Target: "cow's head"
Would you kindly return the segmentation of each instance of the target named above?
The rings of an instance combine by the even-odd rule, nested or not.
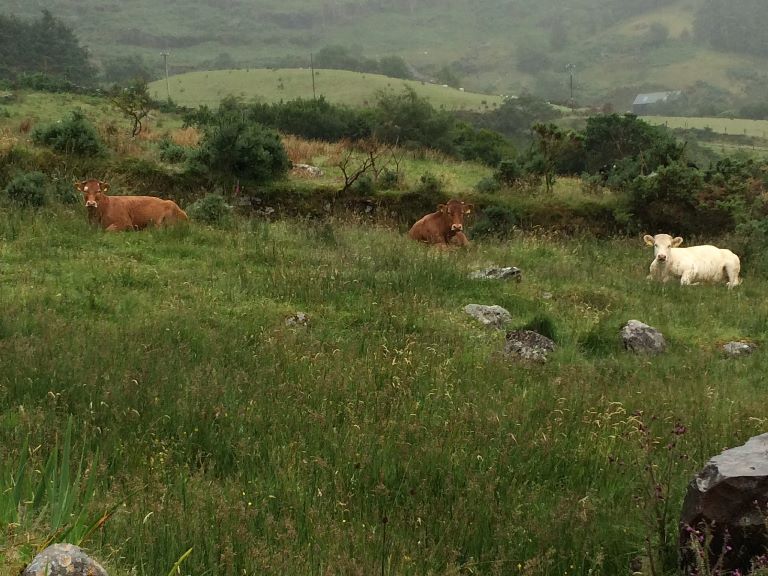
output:
[[[465,214],[469,214],[473,210],[473,205],[456,200],[451,200],[446,204],[438,204],[438,210],[446,220],[450,227],[451,232],[458,232],[463,231],[463,219]]]
[[[669,257],[671,248],[679,247],[683,241],[682,237],[673,237],[667,234],[658,234],[655,236],[645,235],[644,240],[647,245],[654,247],[654,258],[658,261],[664,263]]]
[[[84,194],[85,206],[88,208],[97,208],[100,198],[97,196],[108,193],[109,185],[105,182],[92,179],[74,183],[75,187]]]

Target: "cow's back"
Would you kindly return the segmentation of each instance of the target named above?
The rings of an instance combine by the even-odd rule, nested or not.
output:
[[[694,269],[696,278],[703,281],[712,281],[716,282],[727,278],[726,267],[734,268],[738,271],[740,264],[738,256],[730,250],[710,245],[699,245],[689,247],[671,248],[671,258],[680,272],[686,269]]]
[[[113,196],[110,200],[119,200],[124,211],[130,219],[134,228],[140,229],[152,225],[157,225],[169,220],[178,219],[186,219],[186,215],[173,201],[151,196]]]

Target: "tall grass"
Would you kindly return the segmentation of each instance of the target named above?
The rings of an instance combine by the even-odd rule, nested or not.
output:
[[[639,240],[519,236],[508,242],[476,243],[465,251],[434,252],[372,222],[362,226],[335,221],[239,221],[227,231],[196,227],[111,235],[88,228],[79,212],[53,209],[43,212],[0,212],[0,359],[0,462],[19,462],[26,446],[51,446],[71,422],[71,454],[101,453],[92,498],[105,508],[124,502],[92,538],[96,556],[114,556],[122,569],[144,576],[168,573],[191,547],[180,572],[210,576],[242,574],[618,574],[659,542],[658,527],[649,524],[647,464],[668,472],[670,510],[678,510],[686,483],[710,456],[765,429],[762,389],[767,362],[761,352],[739,360],[723,358],[717,345],[733,338],[749,338],[762,344],[768,321],[765,279],[745,269],[745,283],[737,289],[650,284],[645,281],[650,255]],[[470,302],[502,305],[512,313],[511,328],[544,321],[557,333],[558,349],[546,365],[519,365],[502,358],[503,333],[483,328],[461,311]],[[622,352],[617,335],[621,324],[634,317],[662,329],[671,346],[665,355],[649,359]],[[489,265],[516,265],[524,271],[524,282],[511,284],[467,280],[468,271]],[[680,422],[689,432],[676,440],[681,457],[670,464],[664,445]],[[308,327],[287,327],[285,318],[298,310],[310,316]],[[664,521],[674,535],[675,513]]]

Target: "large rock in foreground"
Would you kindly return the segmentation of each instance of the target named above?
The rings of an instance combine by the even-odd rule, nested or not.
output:
[[[71,544],[62,543],[52,545],[40,552],[24,570],[20,576],[107,576],[106,571],[78,547]]]
[[[704,468],[690,483],[682,508],[679,538],[682,568],[686,574],[696,573],[696,557],[707,539],[711,534],[710,548],[704,552],[711,569],[722,556],[720,569],[723,574],[739,569],[743,575],[748,573],[754,561],[761,557],[765,558],[768,541],[768,525],[766,521],[768,502],[768,433],[751,438],[745,445],[727,450],[710,460]]]

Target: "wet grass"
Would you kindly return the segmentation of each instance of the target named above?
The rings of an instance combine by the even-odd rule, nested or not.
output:
[[[166,574],[188,548],[193,551],[180,565],[184,574],[621,574],[654,533],[646,519],[653,504],[644,465],[672,462],[668,499],[676,514],[686,483],[709,457],[764,430],[763,386],[766,362],[762,349],[742,360],[725,359],[717,345],[741,337],[764,344],[768,315],[765,279],[744,267],[745,284],[730,293],[725,287],[660,285],[645,282],[650,255],[640,240],[519,236],[508,242],[477,242],[466,251],[432,251],[375,222],[239,221],[227,231],[194,226],[145,233],[107,234],[88,228],[80,211],[54,208],[40,212],[0,211],[0,457],[4,491],[26,445],[31,465],[43,466],[72,417],[72,451],[89,463],[81,483],[95,477],[87,512],[92,518],[124,500],[112,517],[84,543],[96,557],[137,575]],[[468,302],[504,305],[512,315],[511,329],[542,320],[556,331],[558,348],[547,364],[521,365],[502,358],[503,332],[487,330],[461,312]],[[657,358],[632,357],[621,349],[617,330],[631,317],[658,327],[669,340],[669,353]],[[467,280],[470,270],[490,265],[518,265],[524,272],[521,284]],[[42,540],[47,525],[25,521],[12,530]],[[286,327],[285,318],[298,310],[310,316],[307,328]],[[672,451],[665,448],[678,421],[689,429]],[[19,538],[7,538],[0,558],[10,558]],[[644,433],[660,442],[648,450]],[[15,547],[15,555],[28,556],[32,549]]]

